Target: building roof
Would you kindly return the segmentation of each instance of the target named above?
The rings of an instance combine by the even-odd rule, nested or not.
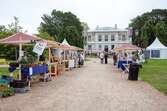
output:
[[[123,29],[110,27],[96,27],[98,28],[88,30],[87,32],[111,32],[124,31],[129,31],[127,29]]]
[[[156,38],[152,44],[146,48],[147,50],[156,49],[167,49],[167,47],[161,43],[157,37]]]

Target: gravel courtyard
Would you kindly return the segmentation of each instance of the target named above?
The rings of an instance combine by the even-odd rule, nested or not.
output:
[[[45,83],[39,82],[41,83],[34,83],[32,86],[32,90],[27,93],[23,94],[17,94],[14,96],[6,98],[0,98],[0,111],[167,111],[167,96],[162,94],[152,87],[146,83],[141,81],[136,82],[127,80],[127,74],[122,73],[110,63],[111,64],[100,64],[98,59],[91,59],[91,61],[86,62],[85,66],[81,68],[75,69],[71,71],[66,72],[62,75],[50,82]]]

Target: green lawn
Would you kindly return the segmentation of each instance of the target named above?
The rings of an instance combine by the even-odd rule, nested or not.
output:
[[[167,60],[148,60],[148,62],[143,64],[143,68],[141,69],[140,70],[140,78],[145,81],[147,82],[160,91],[166,94],[167,96]]]

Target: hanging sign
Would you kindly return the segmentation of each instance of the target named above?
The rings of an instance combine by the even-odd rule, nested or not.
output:
[[[38,55],[42,55],[43,52],[47,45],[47,43],[45,42],[37,42],[33,49],[33,52],[37,53]]]

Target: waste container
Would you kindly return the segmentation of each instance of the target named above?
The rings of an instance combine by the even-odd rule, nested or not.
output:
[[[139,68],[139,64],[135,63],[131,63],[129,69],[128,81],[129,80],[135,80],[133,81],[138,80],[138,76]]]

